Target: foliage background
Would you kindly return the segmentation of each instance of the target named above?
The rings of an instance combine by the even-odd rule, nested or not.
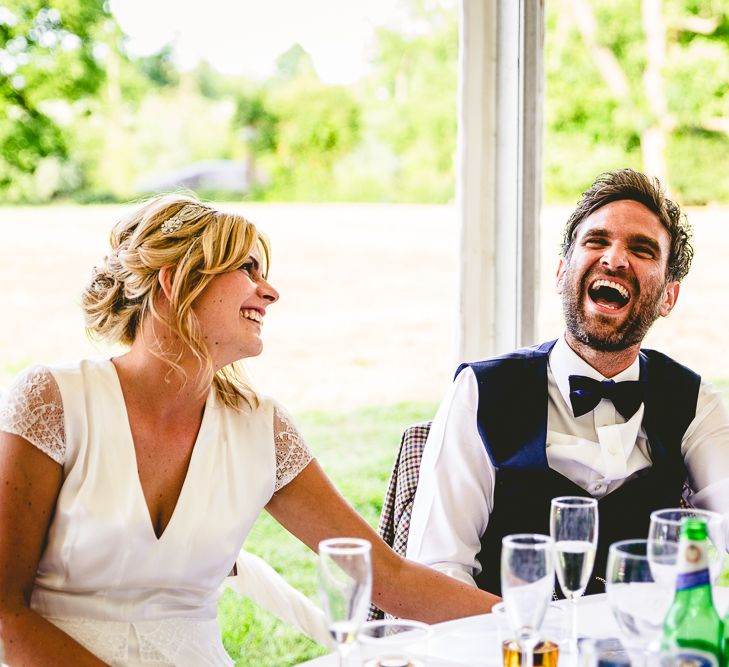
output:
[[[458,29],[454,0],[412,4],[413,32],[407,35],[381,28],[369,76],[350,86],[330,86],[318,80],[308,55],[297,43],[279,57],[275,74],[262,82],[218,73],[204,61],[191,71],[176,70],[170,47],[148,58],[132,58],[126,51],[125,38],[102,0],[54,0],[50,2],[10,0],[0,10],[0,203],[41,203],[69,197],[81,202],[126,200],[138,194],[140,181],[201,160],[223,159],[244,161],[254,181],[247,198],[268,201],[404,201],[443,202],[453,197]],[[202,192],[207,196],[225,197],[225,192]],[[64,73],[73,71],[78,75],[69,81]]]
[[[682,203],[696,205],[729,200],[729,164],[722,158],[729,148],[729,4],[724,0],[550,0],[547,5],[545,181],[548,200],[570,199],[588,187],[597,172],[629,165],[657,176],[673,190]]]
[[[140,195],[142,181],[195,162],[219,158],[244,162],[252,180],[246,198],[265,201],[448,202],[454,195],[457,114],[458,0],[409,0],[409,30],[379,28],[368,74],[354,85],[332,86],[319,81],[307,53],[296,43],[279,57],[275,74],[263,82],[220,74],[204,61],[191,71],[177,71],[171,46],[143,59],[129,55],[125,38],[103,0],[6,0],[0,9],[0,203],[39,203],[70,198],[80,201],[121,201]],[[628,165],[664,178],[685,205],[729,201],[729,89],[729,6],[726,0],[550,0],[546,5],[545,201],[573,201],[600,171]],[[220,199],[226,192],[202,192]]]

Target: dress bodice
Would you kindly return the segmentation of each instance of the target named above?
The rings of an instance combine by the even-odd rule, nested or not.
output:
[[[277,470],[287,465],[287,455],[299,460],[297,473],[312,456],[306,447],[280,450],[274,444],[274,423],[282,419],[275,402],[260,396],[257,407],[243,407],[240,412],[227,408],[210,391],[185,479],[173,514],[162,536],[156,537],[138,475],[134,445],[116,369],[109,360],[100,360],[50,368],[63,404],[63,481],[37,573],[30,606],[69,633],[109,663],[123,665],[146,663],[185,665],[232,665],[222,647],[216,620],[218,588],[233,567],[246,535],[277,487]],[[192,649],[191,644],[209,645],[202,653]],[[138,655],[130,659],[130,644]]]

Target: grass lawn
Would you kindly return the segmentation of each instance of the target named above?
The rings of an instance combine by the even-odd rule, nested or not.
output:
[[[297,423],[321,464],[341,492],[372,525],[376,526],[391,469],[404,428],[410,424],[429,419],[435,414],[436,404],[405,403],[383,408],[366,408],[344,413],[314,412],[298,415]],[[295,664],[326,653],[324,649],[255,605],[227,590],[220,601],[219,614],[225,646],[238,667],[280,667]],[[316,582],[316,557],[311,551],[277,524],[270,516],[264,514],[257,522],[246,543],[246,548],[266,560],[293,585],[319,603]]]

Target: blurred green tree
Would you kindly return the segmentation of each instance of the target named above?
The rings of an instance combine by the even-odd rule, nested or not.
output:
[[[303,77],[308,78],[316,78],[316,76],[311,57],[300,44],[295,43],[276,59],[276,70],[274,76],[274,80],[280,82],[292,81],[292,80]]]
[[[97,93],[104,79],[103,55],[99,48],[98,34],[112,19],[103,0],[6,0],[0,8],[0,191],[11,189],[17,178],[34,173],[44,157],[64,161],[68,155],[68,139],[65,128],[73,114],[72,106]]]
[[[235,113],[232,124],[245,148],[244,153],[247,164],[247,172],[251,188],[251,196],[255,198],[262,197],[268,180],[267,175],[259,172],[257,160],[259,156],[269,156],[276,152],[279,118],[268,108],[265,93],[259,86],[253,89],[241,91],[237,97]]]
[[[455,155],[457,131],[458,23],[457,3],[452,0],[415,0],[402,8],[407,12],[398,28],[378,29],[378,46],[372,63],[373,71],[366,84],[364,110],[370,141],[384,144],[391,151],[391,159],[384,163],[389,166],[389,197],[397,201],[443,202],[453,198],[455,187]]]
[[[172,50],[169,45],[162,47],[158,52],[144,57],[130,58],[126,49],[126,36],[115,21],[107,21],[97,37],[97,50],[102,52],[106,76],[94,95],[89,97],[82,112],[77,114],[69,126],[69,141],[72,148],[71,158],[75,164],[79,179],[78,189],[84,201],[124,200],[134,192],[134,183],[147,165],[149,156],[141,150],[136,138],[140,130],[140,123],[152,123],[157,134],[164,134],[169,123],[159,123],[164,116],[151,117],[143,116],[143,112],[155,97],[174,97],[182,85],[182,79],[172,60]],[[190,84],[195,101],[204,100],[195,86]],[[185,107],[191,114],[196,103],[191,103]]]
[[[724,153],[729,147],[729,6],[725,0],[554,0],[548,4],[546,76],[547,80],[545,175],[547,194],[550,198],[574,197],[588,186],[595,173],[620,166],[633,166],[661,178],[688,204],[729,199],[729,167],[712,164],[711,171],[697,163],[705,156]],[[723,171],[718,181],[716,168]]]
[[[178,85],[180,77],[172,60],[172,48],[169,44],[164,46],[156,53],[140,57],[135,61],[137,71],[157,89],[161,89]]]
[[[361,119],[360,107],[351,91],[345,87],[324,84],[317,76],[308,53],[297,43],[277,58],[277,70],[267,85],[240,92],[232,125],[240,132],[247,147],[248,167],[257,188],[254,193],[263,198],[289,200],[324,200],[337,198],[334,171],[337,162],[353,151],[360,141]]]
[[[275,134],[275,149],[261,161],[261,165],[270,176],[270,184],[266,197],[271,198],[325,201],[330,198],[335,199],[333,172],[336,162],[351,152],[360,141],[360,107],[346,87],[327,85],[312,77],[304,76],[278,86],[270,93],[269,106],[272,116],[278,119]]]
[[[239,95],[235,124],[244,137],[260,177],[260,196],[270,199],[359,200],[444,202],[452,199],[455,185],[456,103],[458,48],[458,14],[455,0],[415,0],[402,4],[402,17],[400,26],[378,30],[368,75],[361,82],[349,87],[325,85],[318,79],[307,52],[297,43],[278,58],[276,74],[264,85]]]

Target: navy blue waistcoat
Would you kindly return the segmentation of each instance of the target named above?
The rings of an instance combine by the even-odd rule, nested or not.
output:
[[[500,595],[500,568],[501,540],[505,535],[524,532],[549,534],[550,499],[562,495],[589,496],[588,492],[548,467],[546,453],[548,397],[548,356],[556,340],[487,360],[461,365],[455,375],[468,365],[475,373],[479,395],[477,418],[478,431],[495,470],[494,503],[478,556],[482,571],[475,581],[480,588]],[[599,539],[593,577],[588,587],[587,593],[603,592],[608,547],[612,542],[622,539],[647,537],[650,512],[656,509],[678,506],[687,472],[681,454],[682,437],[695,415],[700,383],[700,376],[661,353],[651,350],[640,350],[640,380],[644,385],[644,409],[643,425],[648,439],[652,465],[636,475],[618,489],[599,500]]]

